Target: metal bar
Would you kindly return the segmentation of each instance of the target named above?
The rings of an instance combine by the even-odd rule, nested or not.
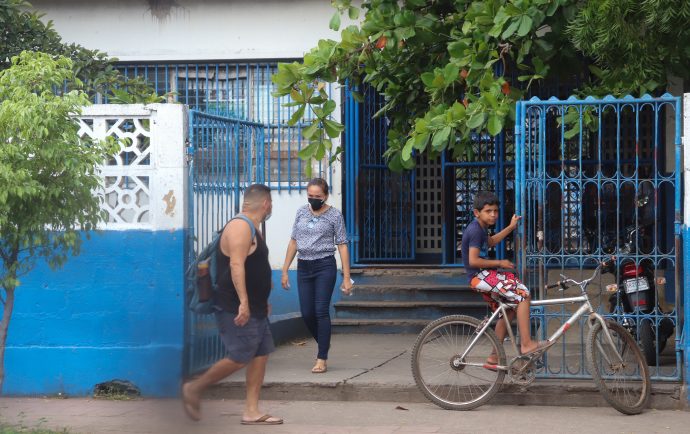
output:
[[[529,301],[531,306],[542,306],[561,305],[566,304],[579,303],[587,301],[587,296],[578,296],[576,297],[571,297],[551,299],[533,300]]]

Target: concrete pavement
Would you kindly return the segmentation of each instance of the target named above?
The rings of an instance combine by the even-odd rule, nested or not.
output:
[[[312,338],[297,341],[280,346],[270,357],[262,397],[273,400],[372,401],[427,402],[416,386],[412,377],[410,353],[417,335],[391,334],[333,334],[327,374],[313,374],[309,371],[313,365],[316,353],[316,345]],[[539,378],[527,388],[506,383],[490,404],[546,405],[588,407],[608,406],[591,380],[547,380]],[[687,405],[678,382],[654,382],[651,407],[658,409],[679,409]],[[244,398],[244,371],[239,371],[207,392],[206,396],[211,398],[240,399]],[[581,345],[568,344],[565,349],[565,368],[572,373],[579,372],[584,361]],[[548,354],[548,367],[551,372],[560,372],[563,368],[561,362],[564,356],[561,348],[553,348]],[[663,361],[662,372],[671,374],[676,369],[674,353],[668,352]],[[508,342],[504,345],[508,357],[511,357],[511,346]],[[505,382],[510,383],[507,376]]]
[[[240,425],[244,394],[244,372],[240,371],[208,391],[202,404],[203,420],[196,424],[185,417],[179,400],[155,400],[119,401],[84,399],[0,398],[0,428],[5,424],[58,429],[66,428],[72,433],[366,433],[564,432],[601,433],[604,428],[608,432],[686,432],[690,422],[690,412],[674,410],[688,407],[679,383],[654,383],[650,409],[637,416],[624,417],[605,402],[591,380],[571,381],[538,379],[527,388],[506,384],[488,405],[469,412],[456,412],[443,410],[428,402],[417,389],[411,374],[410,353],[416,335],[335,335],[333,339],[327,374],[310,373],[316,352],[316,344],[309,338],[280,346],[270,358],[262,400],[262,410],[286,419],[284,426],[248,427]],[[581,346],[567,344],[565,355],[566,367],[575,373],[582,362]],[[551,370],[560,365],[562,353],[549,359],[548,366]],[[666,357],[663,370],[675,369],[675,358]]]
[[[210,400],[203,403],[204,418],[198,423],[187,420],[178,400],[111,401],[86,399],[54,399],[0,398],[0,423],[7,423],[60,430],[66,427],[68,434],[87,433],[124,433],[128,434],[159,433],[175,433],[209,434],[213,433],[326,434],[451,433],[537,433],[541,432],[564,433],[678,433],[687,432],[690,416],[689,412],[649,410],[638,416],[625,416],[608,407],[586,408],[515,406],[487,406],[468,412],[445,411],[431,404],[391,402],[277,401],[263,401],[263,410],[284,418],[284,425],[259,427],[240,425],[243,402],[235,400]]]

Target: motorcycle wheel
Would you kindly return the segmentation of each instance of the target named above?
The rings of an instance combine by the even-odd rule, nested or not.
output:
[[[638,340],[643,354],[648,365],[652,366],[656,366],[657,362],[656,341],[656,337],[651,322],[647,320],[642,320],[639,327]]]

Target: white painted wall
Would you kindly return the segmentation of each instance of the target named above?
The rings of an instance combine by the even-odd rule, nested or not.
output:
[[[78,43],[88,48],[101,50],[124,61],[271,59],[300,57],[322,38],[336,39],[339,35],[327,27],[334,11],[329,0],[177,0],[167,16],[155,15],[147,0],[32,0],[34,8],[45,14],[45,18],[53,21],[54,27],[62,36],[65,41]],[[343,28],[349,21],[345,14],[342,18]]]
[[[187,133],[187,120],[186,107],[178,104],[162,104],[98,105],[83,107],[80,118],[90,120],[91,126],[81,122],[80,135],[102,141],[108,136],[117,138],[114,126],[110,131],[107,122],[117,119],[125,119],[150,120],[150,145],[144,153],[150,153],[150,164],[114,165],[104,165],[100,167],[100,172],[103,177],[117,177],[118,181],[124,177],[144,177],[148,179],[147,192],[138,200],[132,190],[123,190],[117,189],[119,206],[139,212],[147,212],[148,218],[143,222],[123,221],[103,223],[99,229],[116,230],[144,229],[149,230],[182,230],[185,226],[185,211],[186,185],[184,150]],[[133,133],[118,137],[134,139],[128,146],[135,147],[137,130]],[[120,151],[126,151],[128,145],[119,141]],[[102,204],[103,209],[107,209],[107,204]]]
[[[178,7],[173,7],[166,18],[155,17],[146,0],[65,0],[61,1],[33,0],[34,8],[45,14],[45,19],[53,21],[54,27],[66,41],[78,43],[88,48],[101,50],[123,61],[149,61],[153,62],[210,60],[229,61],[243,59],[279,59],[300,58],[322,38],[337,39],[339,35],[327,26],[334,11],[329,0],[177,0]],[[282,268],[296,210],[307,202],[306,192],[282,190],[273,192],[273,217],[265,224],[271,264],[274,269]],[[165,152],[175,160],[178,184],[185,179],[182,168],[183,148],[179,141],[183,139],[186,129],[181,120],[178,126],[170,130],[177,138],[167,142],[175,146],[175,150],[166,145]],[[338,161],[324,177],[332,184],[329,203],[342,211],[341,166]],[[176,195],[177,204],[173,222],[160,222],[161,227],[179,227],[184,209],[184,197]],[[152,201],[158,208],[165,207],[159,193],[152,194]],[[86,108],[88,113],[100,113],[113,105]],[[334,84],[332,95],[340,106],[340,89]],[[350,23],[344,14],[341,29]],[[340,121],[340,110],[335,110],[334,119]],[[339,140],[334,140],[334,149],[341,145]],[[168,216],[163,212],[161,218]]]
[[[683,200],[684,208],[683,224],[687,227],[690,227],[690,146],[690,93],[686,93],[683,97],[683,127],[681,131],[682,137],[683,158],[684,158],[683,170],[684,194]]]

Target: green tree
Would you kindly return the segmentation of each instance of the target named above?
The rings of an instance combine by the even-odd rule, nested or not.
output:
[[[495,136],[514,121],[515,104],[535,82],[569,73],[592,70],[579,93],[604,94],[641,94],[665,86],[668,73],[688,77],[687,68],[690,64],[689,35],[690,4],[684,0],[364,0],[361,11],[348,0],[333,0],[337,10],[330,23],[332,29],[339,30],[341,15],[346,13],[354,20],[364,11],[361,23],[342,29],[339,40],[322,40],[306,55],[301,63],[281,64],[273,80],[277,88],[275,96],[290,95],[296,111],[289,123],[296,124],[311,110],[316,118],[302,133],[309,144],[299,154],[304,159],[321,159],[332,146],[332,141],[343,129],[342,125],[329,119],[335,105],[326,91],[325,82],[349,83],[353,87],[368,84],[384,95],[386,103],[377,115],[385,113],[390,122],[386,155],[393,171],[414,168],[414,154],[428,153],[432,158],[449,149],[455,159],[472,159],[470,143],[474,133],[486,133]],[[512,71],[517,80],[510,82],[507,75],[495,73],[497,68]]]
[[[102,180],[96,169],[114,150],[112,144],[83,140],[78,137],[78,126],[74,118],[89,101],[87,94],[77,89],[56,96],[53,89],[68,80],[77,88],[81,82],[74,75],[72,60],[60,56],[56,58],[44,53],[24,52],[12,59],[12,66],[0,72],[0,257],[2,264],[0,271],[0,299],[3,309],[0,325],[0,391],[4,377],[4,354],[6,339],[20,277],[29,272],[42,257],[53,268],[60,267],[70,255],[78,254],[82,240],[105,217],[100,207],[103,195],[96,195],[102,188]]]
[[[12,58],[24,51],[45,52],[55,57],[62,56],[71,59],[75,74],[81,81],[78,87],[90,95],[108,96],[109,102],[118,103],[133,103],[138,102],[147,103],[164,101],[141,77],[129,78],[120,73],[116,68],[117,58],[109,58],[106,53],[96,50],[90,50],[78,44],[66,44],[54,29],[51,22],[44,23],[41,15],[34,11],[26,0],[0,0],[0,62],[0,70],[10,67]],[[72,82],[67,82],[68,89],[72,89]]]

